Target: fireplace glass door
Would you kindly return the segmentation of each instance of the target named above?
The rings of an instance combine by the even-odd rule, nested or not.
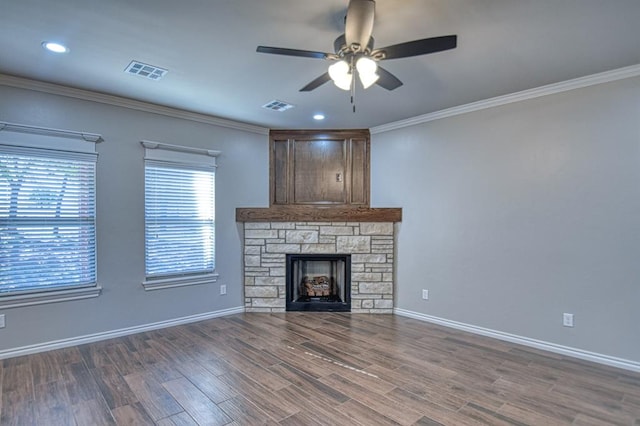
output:
[[[287,311],[336,311],[349,312],[351,307],[350,298],[350,255],[330,254],[317,254],[309,255],[289,254],[287,258],[287,300],[286,307]]]

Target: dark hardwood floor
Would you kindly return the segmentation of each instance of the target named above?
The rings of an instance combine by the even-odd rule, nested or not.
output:
[[[7,359],[0,363],[0,424],[5,425],[225,425],[499,425],[640,425],[640,374],[573,359],[462,332],[398,316],[324,313],[290,313],[286,314],[241,314],[33,355]]]

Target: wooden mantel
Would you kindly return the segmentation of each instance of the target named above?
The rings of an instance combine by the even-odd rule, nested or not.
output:
[[[303,221],[334,222],[400,222],[402,219],[402,208],[379,208],[357,207],[331,207],[309,206],[279,206],[281,207],[258,208],[236,208],[236,222],[299,222]]]

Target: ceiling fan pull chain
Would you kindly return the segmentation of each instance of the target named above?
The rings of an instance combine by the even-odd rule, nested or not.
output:
[[[356,80],[355,78],[356,70],[354,66],[354,59],[353,55],[350,59],[351,79],[352,77],[351,86],[351,101],[353,113],[357,112],[356,111],[355,99],[356,85]]]
[[[354,113],[356,112],[355,97],[355,81],[352,82],[351,90],[351,94],[350,101],[352,105],[353,114]]]

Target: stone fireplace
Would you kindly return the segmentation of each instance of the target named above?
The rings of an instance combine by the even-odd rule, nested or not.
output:
[[[249,221],[240,211],[238,220],[244,223],[244,283],[245,311],[250,312],[284,312],[287,308],[287,255],[333,255],[340,254],[349,255],[350,263],[349,279],[350,283],[350,311],[356,313],[392,313],[394,292],[395,241],[394,221],[387,222],[285,221],[281,220],[265,221]],[[314,272],[309,276],[318,277],[327,276],[327,274]]]
[[[245,311],[250,312],[281,312],[292,310],[342,311],[360,313],[392,313],[394,304],[395,224],[401,221],[402,208],[370,208],[370,132],[366,129],[312,130],[269,130],[269,208],[236,208],[236,221],[243,223],[244,283]]]

